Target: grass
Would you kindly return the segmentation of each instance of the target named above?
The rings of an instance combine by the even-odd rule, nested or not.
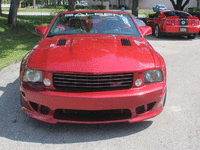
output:
[[[155,12],[151,11],[140,11],[137,13],[147,15],[151,14],[155,14]]]
[[[62,7],[64,6],[57,6],[56,8],[52,7],[46,8],[40,8],[36,9],[30,8],[20,8],[19,7],[18,12],[51,12],[54,13],[52,12],[57,13],[63,11],[61,12],[66,11],[68,11]],[[9,11],[9,8],[2,8],[2,11]]]
[[[3,14],[0,18],[0,66],[0,70],[4,67],[19,61],[23,58],[24,55],[30,51],[41,38],[41,37],[34,34],[34,30],[36,26],[41,25],[49,25],[51,21],[54,18],[51,16],[18,16],[17,19],[17,27],[13,27],[6,25],[8,16]]]
[[[68,11],[68,10],[64,8],[64,7],[60,5],[56,6],[56,8],[53,6],[49,6],[51,5],[47,6],[45,7],[47,8],[40,8],[36,9],[30,8],[20,8],[19,7],[18,12],[50,12],[55,13]],[[9,11],[9,8],[2,8],[2,11]],[[80,9],[79,10],[83,10],[84,9]],[[78,10],[78,9],[77,8],[76,12]]]
[[[18,11],[21,12],[50,12],[55,13],[68,11],[68,10],[63,8],[63,6],[56,6],[56,8],[53,7],[55,6],[48,6],[48,8],[40,8],[36,9],[30,8],[19,8]],[[152,14],[156,13],[152,11],[147,10],[149,11],[143,10],[139,10],[139,12],[137,13],[147,15]],[[2,11],[9,11],[9,8],[2,8]],[[131,10],[127,10],[127,12],[131,13],[132,12]],[[121,10],[119,9],[117,10],[115,11],[117,11]]]
[[[6,25],[8,16],[7,15],[3,15],[1,16],[0,17],[0,70],[4,67],[19,61],[23,58],[24,55],[30,51],[41,38],[41,37],[34,34],[34,30],[36,26],[41,25],[49,25],[54,16],[18,16],[17,19],[17,27],[15,28]],[[42,12],[40,11],[47,12],[52,12],[67,11],[64,9],[62,9],[59,5],[56,9],[52,8],[35,9],[27,8],[22,8],[18,10],[21,11],[25,11],[23,12],[30,11],[34,11]],[[139,14],[146,14],[146,15],[154,13],[155,12],[145,11],[139,11]],[[10,10],[7,8],[3,8],[3,11]]]

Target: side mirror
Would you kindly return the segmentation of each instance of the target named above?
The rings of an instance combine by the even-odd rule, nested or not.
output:
[[[152,34],[152,28],[149,26],[141,26],[139,27],[141,31],[143,36],[144,36]]]
[[[36,26],[35,31],[35,32],[37,35],[41,35],[41,36],[45,35],[46,32],[48,28],[48,26]]]

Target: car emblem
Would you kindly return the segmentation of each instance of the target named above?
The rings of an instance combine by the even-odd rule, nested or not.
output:
[[[109,84],[114,87],[122,85],[122,82],[116,82],[114,83]]]
[[[180,23],[184,25],[185,23],[185,21],[183,21]]]

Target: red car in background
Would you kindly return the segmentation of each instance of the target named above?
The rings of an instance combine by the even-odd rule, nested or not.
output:
[[[171,10],[165,10],[163,11],[155,13],[157,14],[151,15],[150,15],[148,20],[147,21],[147,25],[151,26],[156,38],[158,38],[162,36],[162,34],[186,36],[190,39],[194,39],[195,38],[197,33],[199,33],[199,19],[196,17],[194,17],[188,13],[183,11]]]
[[[73,12],[60,12],[49,26],[40,26],[36,27],[36,33],[44,36],[36,45],[23,59],[21,63],[20,74],[20,90],[22,110],[29,117],[42,121],[50,123],[64,122],[73,123],[89,123],[138,122],[155,116],[162,112],[166,97],[166,68],[164,60],[151,46],[143,36],[153,33],[151,27],[145,26],[138,26],[133,18],[129,13],[123,12],[101,11],[75,11]]]

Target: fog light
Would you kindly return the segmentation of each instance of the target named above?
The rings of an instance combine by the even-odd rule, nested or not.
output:
[[[46,77],[43,81],[44,85],[49,86],[51,85],[51,81],[47,78]]]
[[[135,82],[135,86],[139,87],[140,86],[142,85],[142,79],[137,79]]]

